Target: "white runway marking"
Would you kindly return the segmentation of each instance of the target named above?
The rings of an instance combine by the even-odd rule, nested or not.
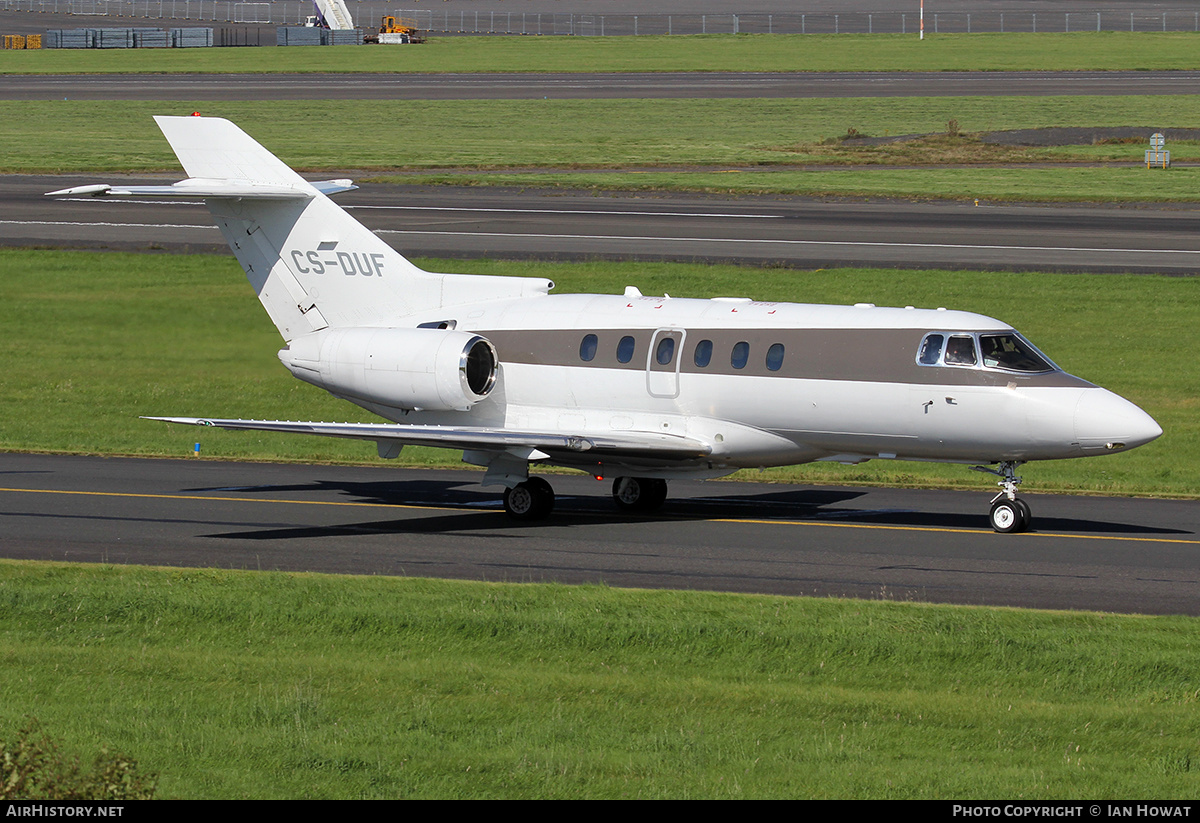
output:
[[[166,224],[126,223],[104,222],[40,221],[28,221],[0,220],[0,225],[39,226],[77,226],[81,227],[94,226],[98,227],[161,228],[179,228],[213,230],[218,230],[216,225]]]
[[[1176,254],[1195,255],[1200,254],[1200,250],[1172,249],[1137,249],[976,244],[912,243],[862,241],[810,240],[754,238],[729,238],[650,236],[594,235],[474,232],[442,232],[431,230],[395,230],[379,229],[375,234],[420,235],[439,235],[473,237],[502,237],[577,240],[607,240],[627,242],[661,241],[703,243],[758,243],[803,246],[887,247],[894,248],[1068,252],[1084,252],[1142,254]]]
[[[770,214],[744,214],[689,212],[602,210],[564,209],[527,209],[505,208],[407,206],[400,205],[343,205],[344,209],[351,210],[362,209],[452,212],[507,213],[520,214],[569,214],[611,216],[661,216],[684,217],[750,219],[783,219],[786,215]]]
[[[788,246],[805,246],[1002,251],[1094,253],[1111,254],[1155,254],[1200,255],[1200,249],[1152,249],[982,244],[915,243],[872,241],[809,240],[795,239],[604,235],[481,232],[375,229],[377,235],[423,236],[437,235],[464,237],[527,238],[580,241],[669,242],[724,244],[768,244]],[[121,228],[160,228],[218,230],[215,225],[62,221],[32,221],[0,220],[0,225],[33,226],[63,226]],[[612,212],[584,212],[591,214],[612,214]]]

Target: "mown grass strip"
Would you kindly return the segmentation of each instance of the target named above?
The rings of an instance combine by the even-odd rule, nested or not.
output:
[[[1196,197],[1195,168],[1149,171],[1141,167],[1144,146],[1128,144],[998,150],[969,137],[939,138],[885,147],[849,147],[837,139],[851,130],[873,136],[945,133],[951,121],[966,134],[1054,126],[1186,126],[1200,121],[1200,95],[1164,97],[936,98],[830,100],[640,100],[428,101],[419,120],[380,118],[373,108],[347,101],[314,101],[299,108],[289,103],[99,102],[0,103],[0,137],[7,147],[0,171],[13,173],[50,172],[94,175],[109,172],[179,172],[177,161],[151,121],[154,114],[200,112],[232,119],[294,167],[315,172],[356,169],[368,179],[413,179],[413,170],[454,169],[417,176],[416,181],[514,185],[971,198],[998,200],[1187,201]],[[1175,161],[1200,156],[1195,143],[1173,142]],[[313,121],[335,124],[324,142],[311,140]],[[107,134],[121,137],[96,138],[96,122],[105,122]],[[1122,162],[1127,166],[1085,165]],[[1043,167],[1037,163],[1077,165]]]
[[[159,797],[340,798],[582,797],[1189,798],[1197,793],[1197,660],[1192,648],[1195,618],[1156,618],[699,593],[204,570],[176,570],[0,561],[0,727],[16,729],[31,715],[69,748],[91,753],[101,740],[159,775]]]
[[[982,203],[1071,202],[1100,203],[1191,203],[1200,194],[1200,168],[1178,167],[1165,171],[1129,165],[1125,167],[1007,168],[838,168],[761,170],[752,168],[711,169],[702,171],[538,172],[516,174],[503,172],[433,173],[372,178],[416,185],[498,186],[606,191],[687,191],[729,195],[774,194],[819,197],[884,197],[927,200],[977,200]]]
[[[1200,36],[1194,33],[1082,32],[1078,33],[930,34],[922,41],[915,35],[716,35],[612,37],[434,37],[424,45],[409,47],[299,47],[252,49],[193,49],[0,51],[0,73],[270,73],[551,72],[736,71],[740,72],[855,71],[1139,70],[1185,70],[1199,66],[1196,49]]]
[[[1200,121],[1200,94],[1175,96],[886,98],[798,100],[573,100],[423,101],[420,118],[387,118],[359,101],[310,101],[299,107],[290,102],[97,101],[0,102],[0,138],[7,145],[0,172],[177,171],[179,165],[152,120],[156,114],[202,114],[232,119],[291,166],[306,169],[505,169],[535,167],[615,169],[659,165],[795,166],[861,163],[865,152],[835,145],[851,129],[875,137],[915,134],[945,134],[951,119],[965,133],[1061,126],[1086,127],[1124,126],[1189,127]],[[967,162],[968,157],[931,146],[923,163]],[[1143,146],[1104,147],[1112,159],[1143,160]],[[1024,162],[1065,158],[1059,153],[1027,153],[1016,159]],[[876,162],[912,164],[920,157],[866,157]],[[314,123],[322,123],[323,141],[312,141]],[[97,136],[97,123],[104,123],[103,136]],[[1087,161],[1104,160],[1088,152]]]
[[[376,460],[371,445],[321,438],[178,427],[140,420],[139,415],[186,415],[267,419],[370,420],[370,415],[288,375],[275,356],[281,343],[232,257],[36,251],[0,251],[10,317],[8,333],[0,341],[0,356],[5,364],[5,390],[0,396],[0,450],[183,456],[200,440],[204,456],[234,459],[369,462]],[[1145,448],[1100,459],[1041,463],[1025,468],[1029,489],[1182,495],[1200,494],[1195,467],[1200,464],[1200,375],[1188,367],[1200,303],[1200,279],[1146,276],[843,269],[813,272],[683,264],[599,262],[575,264],[422,260],[430,270],[539,276],[556,281],[559,292],[620,293],[626,285],[638,285],[644,293],[679,296],[744,295],[766,300],[954,307],[1002,318],[1024,332],[1064,368],[1138,402],[1162,424],[1165,435]],[[757,479],[979,487],[987,481],[957,466],[873,461],[856,467],[813,465],[752,475]],[[406,449],[401,460],[421,465],[458,465],[459,454],[442,450]]]

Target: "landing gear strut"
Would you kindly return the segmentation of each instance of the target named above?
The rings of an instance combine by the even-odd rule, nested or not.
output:
[[[504,495],[504,508],[511,518],[522,520],[536,520],[546,518],[554,508],[555,496],[552,488],[546,480],[540,477],[530,477],[529,479],[505,490]]]
[[[973,466],[974,470],[992,474],[1002,478],[997,484],[1002,490],[993,498],[990,513],[990,522],[994,531],[1001,533],[1025,532],[1031,525],[1031,510],[1027,503],[1016,495],[1019,485],[1023,481],[1021,477],[1015,475],[1015,470],[1021,463],[1017,461],[1006,461],[999,463],[997,469],[981,466]]]
[[[614,480],[612,491],[614,500],[620,510],[632,512],[648,512],[656,510],[662,506],[667,496],[667,482],[661,479],[628,477],[619,477]]]

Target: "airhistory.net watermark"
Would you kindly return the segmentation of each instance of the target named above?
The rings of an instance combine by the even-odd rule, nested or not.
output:
[[[96,806],[68,804],[27,803],[17,804],[8,804],[5,810],[5,817],[59,817],[104,818],[121,817],[124,811],[124,806]]]

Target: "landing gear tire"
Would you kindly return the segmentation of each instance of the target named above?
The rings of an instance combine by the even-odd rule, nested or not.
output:
[[[1014,502],[1006,499],[997,500],[992,506],[990,513],[990,520],[993,530],[999,533],[1011,533],[1018,529],[1021,519],[1021,512]]]
[[[546,518],[554,508],[555,496],[549,483],[541,477],[533,477],[504,491],[504,507],[509,516],[518,520],[536,520]]]
[[[1023,479],[1015,474],[1016,469],[1021,465],[1021,461],[1001,461],[996,468],[973,465],[972,469],[1002,478],[998,483],[1002,491],[993,498],[990,513],[990,522],[994,531],[1001,533],[1023,532],[1029,528],[1032,521],[1031,510],[1027,503],[1015,495]]]
[[[667,482],[661,479],[628,477],[619,477],[614,480],[612,492],[614,500],[619,509],[630,512],[648,512],[656,510],[662,506],[667,496]]]
[[[1022,532],[1028,531],[1031,526],[1032,520],[1031,510],[1028,504],[1022,498],[1016,498],[1015,502],[1021,510],[1022,516],[1022,524],[1020,530]]]
[[[991,505],[990,520],[993,530],[999,533],[1012,533],[1025,531],[1028,527],[1031,520],[1031,513],[1027,504],[1021,499],[1010,500],[1006,498],[1001,498]]]

